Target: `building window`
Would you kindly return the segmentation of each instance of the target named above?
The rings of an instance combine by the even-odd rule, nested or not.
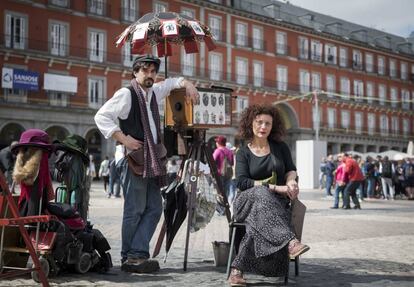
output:
[[[189,17],[194,19],[195,17],[195,10],[193,9],[186,8],[182,8],[181,13],[183,15],[185,15]],[[211,26],[210,24],[210,28],[211,30]]]
[[[331,44],[325,44],[325,61],[326,63],[336,65],[337,61],[337,47]]]
[[[381,135],[388,135],[389,132],[389,128],[388,117],[389,116],[381,114],[383,115],[380,115],[380,131]]]
[[[104,60],[104,56],[105,46],[104,48],[105,42],[105,35],[103,32],[93,31],[89,31],[89,38],[90,56],[90,60],[92,61],[99,62],[103,62]]]
[[[400,67],[401,73],[401,79],[403,80],[407,80],[408,78],[408,67],[407,63],[403,62],[402,61],[400,65],[401,69]]]
[[[218,81],[222,79],[221,77],[222,73],[222,58],[221,54],[211,53],[209,53],[209,61],[210,79],[213,80]]]
[[[335,75],[329,74],[328,74],[326,76],[326,89],[328,93],[328,97],[333,97],[336,92],[336,80]]]
[[[321,90],[321,78],[320,73],[312,73],[311,75],[312,79],[311,77],[311,83],[312,91],[319,90]]]
[[[280,91],[287,91],[288,83],[288,68],[285,66],[278,65],[277,68],[277,89]]]
[[[61,92],[55,91],[49,91],[48,93],[51,107],[52,106],[64,107],[68,106],[68,93]]]
[[[366,70],[368,72],[373,72],[373,54],[369,53],[367,53],[365,54]]]
[[[380,105],[385,105],[386,97],[387,97],[386,94],[386,86],[382,84],[380,84],[378,88],[379,100]]]
[[[185,51],[186,50],[182,49],[182,71],[183,75],[188,76],[193,76],[195,71],[195,54],[193,53],[189,54],[185,53]]]
[[[287,34],[284,32],[277,31],[276,34],[276,53],[280,55],[287,55]]]
[[[4,99],[6,102],[15,103],[26,103],[27,101],[27,90],[17,89],[9,89],[5,88],[3,89],[4,93]]]
[[[350,80],[348,78],[342,77],[341,78],[340,83],[340,87],[341,95],[344,97],[342,98],[349,99],[350,97]]]
[[[263,64],[262,62],[254,61],[253,62],[253,74],[254,76],[253,81],[253,85],[256,87],[262,87],[264,83],[264,77],[263,75],[264,71]]]
[[[137,1],[135,0],[122,0],[122,20],[130,22],[135,21],[137,17],[137,9],[136,5]]]
[[[362,133],[363,119],[363,113],[361,112],[355,112],[355,132],[356,134],[360,134]]]
[[[309,57],[309,42],[307,38],[305,37],[299,37],[299,58],[304,59],[308,59]]]
[[[316,61],[322,62],[322,45],[319,41],[311,40],[311,60]]]
[[[248,108],[249,104],[249,98],[245,96],[237,96],[236,101],[236,114],[239,119],[240,117],[242,112],[247,108]]]
[[[104,98],[104,80],[102,79],[94,79],[90,78],[89,80],[88,78],[88,99],[89,107],[94,109],[98,109],[103,104]]]
[[[262,50],[263,50],[264,46],[263,41],[263,28],[257,26],[253,26],[253,31],[252,29],[253,37],[253,49]]]
[[[366,86],[367,102],[369,103],[373,103],[374,95],[374,86],[372,82],[367,82]]]
[[[381,56],[378,56],[378,74],[381,75],[385,75],[385,58]]]
[[[88,12],[92,14],[101,15],[101,16],[105,15],[105,1],[103,0],[88,0]]]
[[[246,85],[248,80],[248,61],[247,59],[237,58],[236,61],[236,77],[237,75],[236,83]]]
[[[408,110],[410,109],[410,92],[408,90],[402,89],[401,92],[401,98],[402,104],[402,108]]]
[[[25,41],[27,37],[27,17],[20,14],[14,13],[9,13],[9,11],[6,15],[5,38],[5,44],[7,48],[20,49],[25,49]]]
[[[341,47],[340,46],[339,53],[339,65],[342,67],[347,67],[348,65],[348,53],[347,48]]]
[[[362,97],[364,96],[364,88],[363,81],[359,80],[354,80],[354,96],[356,101],[362,101]]]
[[[156,1],[158,2],[154,2],[154,12],[166,12],[168,7],[169,6],[165,3],[161,2]]]
[[[223,41],[221,33],[221,17],[210,15],[209,18],[209,25],[214,39],[218,41]]]
[[[61,7],[65,7],[66,9],[69,5],[67,4],[69,4],[69,0],[49,0],[49,4]]]
[[[396,106],[397,108],[398,94],[397,88],[393,87],[391,87],[390,90],[390,96],[391,102],[391,106],[395,108]]]
[[[394,116],[391,119],[391,130],[393,135],[398,135],[399,133],[399,118]]]
[[[369,113],[367,117],[368,130],[368,134],[370,135],[374,135],[376,128],[376,117],[374,113]]]
[[[407,119],[403,119],[402,124],[403,122],[402,130],[403,128],[403,134],[404,136],[408,136],[409,135],[410,125],[409,120]]]
[[[396,63],[396,61],[392,59],[389,60],[389,61],[390,77],[394,77],[393,78],[397,76]]]
[[[305,93],[309,93],[310,89],[310,74],[308,71],[304,70],[300,70],[300,93],[304,94]]]
[[[353,68],[356,69],[362,69],[363,67],[363,62],[362,55],[361,51],[357,50],[353,50]]]
[[[334,108],[328,108],[328,128],[331,129],[335,129],[336,127],[336,109]]]
[[[68,26],[67,24],[57,23],[52,23],[54,22],[50,23],[50,51],[52,55],[59,56],[66,56],[68,44],[67,45],[68,35]]]
[[[350,123],[350,112],[346,110],[342,110],[341,113],[341,128],[345,129],[349,129]]]
[[[248,42],[247,35],[247,24],[238,22],[236,24],[236,45],[239,46],[243,46],[243,47],[247,46]]]
[[[127,67],[132,67],[133,61],[134,61],[134,57],[132,53],[131,52],[131,44],[127,43],[125,43],[123,47],[123,65]]]

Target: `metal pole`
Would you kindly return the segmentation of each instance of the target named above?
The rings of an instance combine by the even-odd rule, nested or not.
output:
[[[165,72],[164,70],[165,75],[165,79],[167,79],[167,57],[168,59],[167,52],[167,38],[163,38],[165,39],[164,42],[164,54],[165,62],[164,60],[165,68]]]

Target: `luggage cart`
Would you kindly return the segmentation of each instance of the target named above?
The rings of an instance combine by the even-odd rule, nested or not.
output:
[[[38,230],[35,236],[35,243],[37,251],[35,249],[31,238],[25,226],[26,224],[35,223],[44,223],[58,219],[52,215],[43,215],[20,217],[18,209],[16,204],[15,199],[9,189],[9,187],[2,172],[0,170],[0,225],[1,229],[0,248],[0,279],[23,275],[27,273],[31,273],[34,280],[41,283],[43,287],[48,287],[49,285],[46,275],[43,268],[47,269],[46,263],[48,262],[43,258],[38,256],[46,253],[47,247],[39,251],[37,244],[39,237]],[[4,266],[4,256],[5,252],[28,253],[33,262],[33,266],[29,268],[18,266]],[[21,237],[24,240],[25,248],[9,246],[5,247],[4,245],[5,239],[6,230],[17,227]]]

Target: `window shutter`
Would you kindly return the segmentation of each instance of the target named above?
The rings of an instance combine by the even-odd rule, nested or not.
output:
[[[61,56],[65,56],[66,54],[66,26],[62,25],[59,25],[60,31],[59,45],[60,53]]]
[[[5,41],[6,47],[11,47],[12,28],[12,16],[10,14],[6,14],[6,22]]]
[[[19,33],[20,39],[20,48],[23,49],[25,48],[25,42],[26,36],[25,38],[26,32],[26,19],[22,17],[19,18],[20,22],[20,29]]]

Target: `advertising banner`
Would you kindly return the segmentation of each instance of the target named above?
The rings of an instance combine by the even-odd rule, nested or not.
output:
[[[16,89],[29,90],[34,91],[38,91],[39,87],[39,73],[18,69],[9,68],[3,67],[2,72],[2,88]]]

